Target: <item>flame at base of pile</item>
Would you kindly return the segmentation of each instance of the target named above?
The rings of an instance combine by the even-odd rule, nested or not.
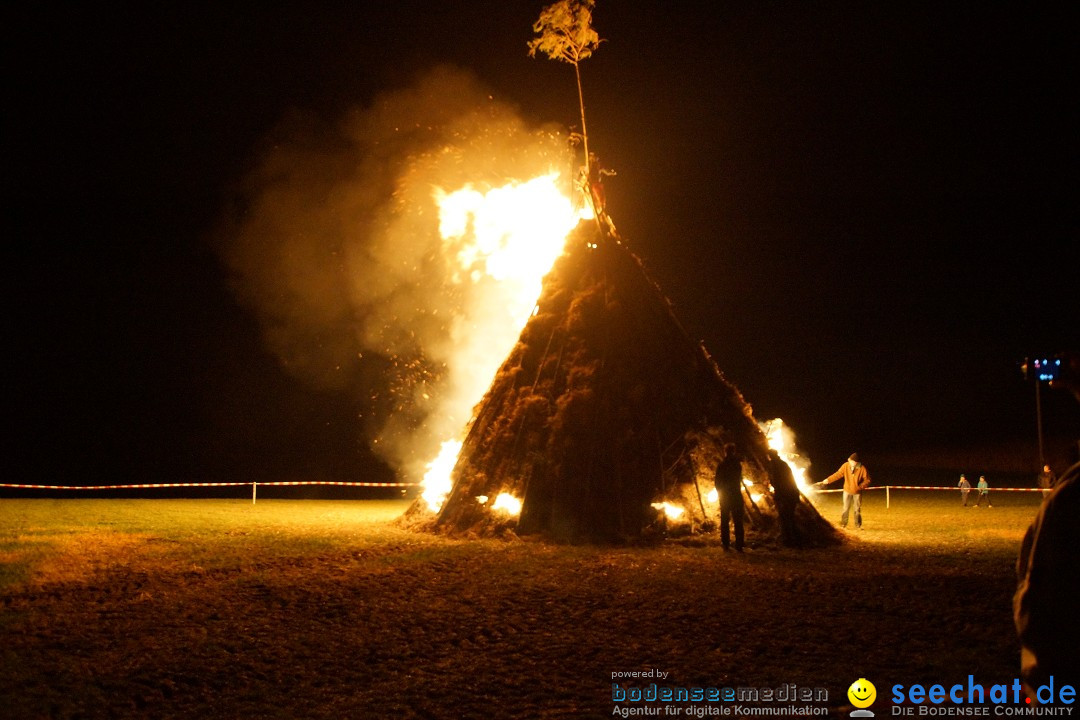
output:
[[[424,477],[421,498],[431,512],[438,512],[441,508],[452,488],[451,475],[462,445],[461,441],[455,440],[450,440],[442,443],[439,455],[427,465],[427,471]]]

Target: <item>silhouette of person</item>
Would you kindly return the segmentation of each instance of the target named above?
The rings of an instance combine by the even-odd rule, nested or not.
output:
[[[1043,496],[1047,498],[1057,481],[1057,476],[1048,464],[1044,464],[1037,478],[1037,486],[1043,490]]]
[[[795,521],[795,511],[799,501],[800,494],[790,467],[787,462],[781,458],[776,450],[769,450],[769,475],[773,490],[773,495],[780,521],[782,541],[789,546],[798,546],[802,544],[802,539]]]
[[[1026,532],[1017,561],[1017,587],[1013,600],[1013,617],[1021,648],[1021,677],[1027,694],[1036,700],[1036,689],[1053,681],[1057,689],[1065,685],[1080,686],[1080,623],[1076,620],[1080,601],[1080,565],[1075,556],[1080,543],[1080,462],[1069,467],[1046,499]]]
[[[742,496],[742,465],[734,443],[727,443],[724,448],[724,457],[718,465],[715,474],[715,485],[719,495],[721,514],[721,540],[724,548],[728,549],[730,545],[729,531],[730,525],[734,525],[735,547],[737,551],[742,551],[744,544],[744,508]]]
[[[1051,676],[1057,689],[1065,685],[1080,686],[1080,622],[1076,621],[1080,604],[1080,564],[1076,560],[1076,549],[1080,544],[1080,442],[1073,447],[1070,467],[1062,474],[1026,532],[1017,561],[1017,586],[1013,600],[1013,618],[1021,649],[1020,675],[1028,696],[1035,701],[1045,702],[1036,695],[1039,688],[1049,684]],[[1067,353],[1065,370],[1058,381],[1050,383],[1051,387],[1065,387],[1080,403],[1080,353]]]

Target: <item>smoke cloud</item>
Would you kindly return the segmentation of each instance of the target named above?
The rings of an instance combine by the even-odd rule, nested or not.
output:
[[[472,412],[448,386],[470,360],[455,351],[473,323],[471,315],[486,308],[480,287],[464,282],[439,234],[436,188],[449,193],[469,184],[480,191],[555,171],[572,178],[573,158],[564,131],[554,127],[529,127],[511,106],[496,100],[475,78],[455,68],[438,68],[407,88],[378,97],[370,106],[350,112],[331,126],[293,120],[281,123],[244,183],[219,247],[238,299],[258,317],[266,343],[288,372],[322,390],[353,394],[368,406],[356,426],[374,450],[405,476],[417,480],[441,443],[467,424]]]

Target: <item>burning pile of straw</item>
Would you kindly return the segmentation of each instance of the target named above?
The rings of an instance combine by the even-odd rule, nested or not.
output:
[[[741,393],[726,380],[702,346],[689,338],[676,319],[669,304],[635,256],[610,232],[584,222],[568,239],[566,250],[546,277],[536,309],[475,412],[451,474],[452,490],[435,514],[419,499],[407,514],[407,522],[454,533],[539,535],[562,541],[621,542],[713,529],[717,508],[710,494],[714,469],[724,443],[733,442],[743,458],[745,503],[751,531],[776,537],[780,531],[770,480],[768,442]],[[794,516],[802,541],[810,545],[834,541],[836,533],[801,496]]]

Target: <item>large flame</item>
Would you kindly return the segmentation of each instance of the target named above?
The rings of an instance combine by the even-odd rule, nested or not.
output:
[[[798,488],[804,494],[812,485],[807,478],[806,474],[810,464],[809,460],[799,452],[795,445],[794,431],[779,418],[761,423],[761,427],[766,436],[770,449],[775,450],[781,459],[789,465]]]
[[[468,185],[451,192],[436,187],[433,194],[439,213],[439,228],[445,254],[454,267],[453,282],[490,285],[484,305],[474,309],[454,333],[455,375],[449,378],[448,389],[454,406],[471,408],[482,399],[501,363],[511,351],[529,317],[534,313],[543,279],[565,247],[566,237],[583,216],[566,192],[560,189],[559,174],[554,172],[523,182],[516,182],[483,191]],[[461,446],[461,438],[451,438],[443,442],[437,458],[427,465],[422,496],[431,510],[437,513],[451,489],[451,473]]]

